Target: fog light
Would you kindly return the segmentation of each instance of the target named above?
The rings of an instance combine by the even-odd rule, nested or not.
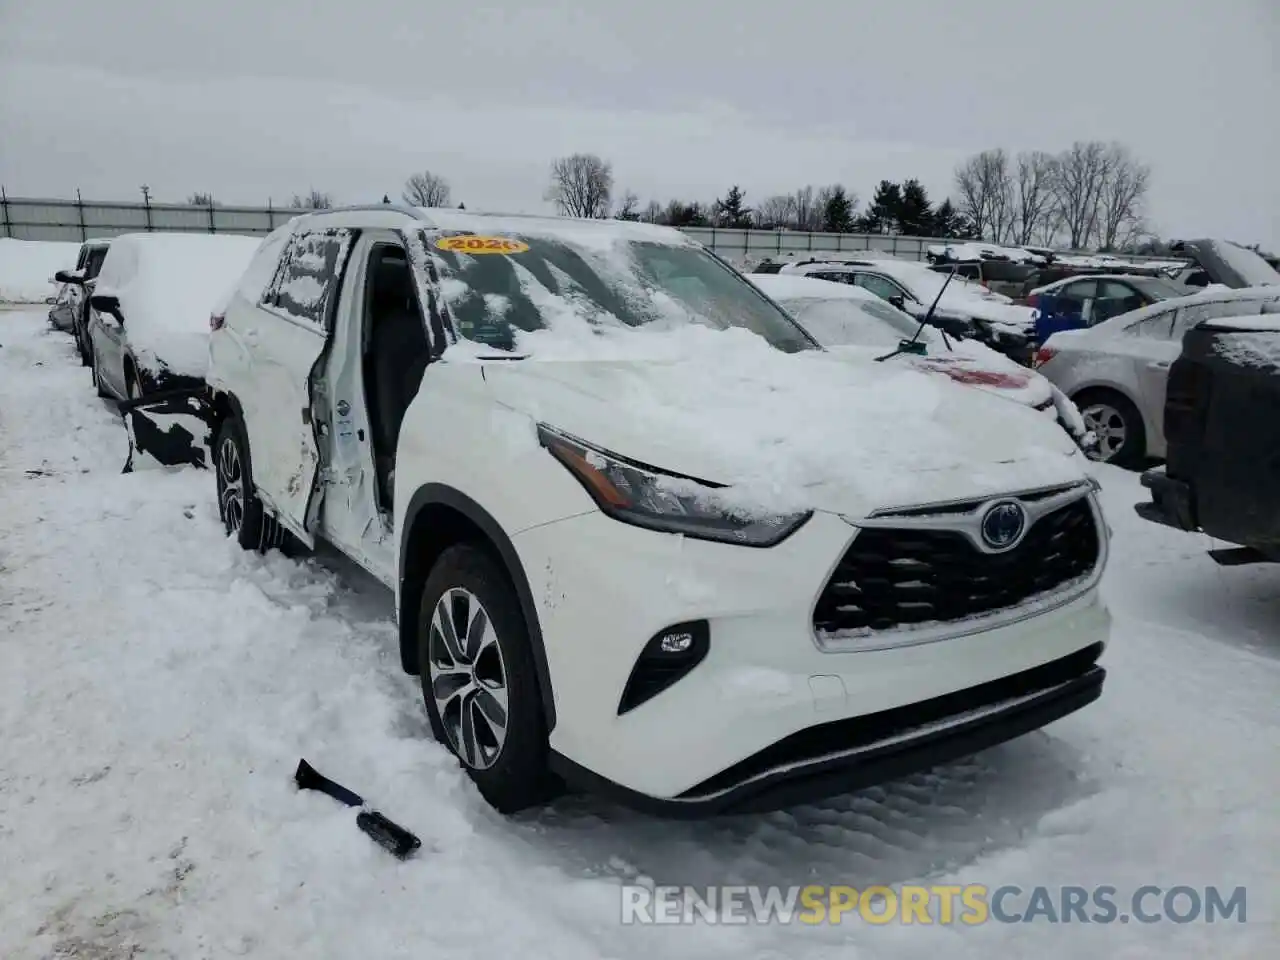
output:
[[[676,654],[687,652],[693,646],[694,640],[693,635],[687,631],[677,633],[668,633],[661,636],[659,644],[659,648],[663,653]]]
[[[622,715],[654,697],[683,678],[703,660],[709,651],[709,624],[704,620],[675,624],[656,634],[646,643],[637,659],[619,702],[618,714]]]

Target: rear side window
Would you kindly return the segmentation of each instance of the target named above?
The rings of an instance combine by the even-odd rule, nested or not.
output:
[[[1184,313],[1186,311],[1168,310],[1156,314],[1127,327],[1125,332],[1130,335],[1151,339],[1167,340],[1171,338],[1173,325],[1179,313]]]
[[[86,279],[92,279],[97,277],[101,270],[106,257],[108,248],[104,247],[90,248],[85,267],[85,275]]]
[[[331,325],[332,308],[337,298],[341,274],[349,252],[352,232],[344,227],[298,234],[291,237],[282,255],[274,277],[263,297],[263,304],[307,325],[326,331]]]

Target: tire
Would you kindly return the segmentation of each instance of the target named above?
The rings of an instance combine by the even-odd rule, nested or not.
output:
[[[254,492],[247,440],[242,422],[234,415],[224,420],[215,442],[213,459],[219,514],[227,534],[234,537],[241,548],[264,553],[273,547],[278,548],[283,544],[283,530],[275,519],[267,514],[263,505]]]
[[[1136,406],[1125,396],[1113,390],[1093,389],[1083,391],[1072,398],[1079,408],[1087,429],[1097,432],[1098,445],[1091,458],[1126,468],[1133,469],[1141,467],[1146,459],[1146,442],[1144,421]]]
[[[464,543],[445,549],[428,575],[420,602],[418,627],[419,661],[423,696],[434,736],[452,752],[489,804],[506,815],[548,801],[557,789],[548,768],[548,738],[528,631],[514,588],[500,566],[480,546]],[[483,616],[487,626],[470,639],[480,647],[467,651],[467,643],[449,643],[450,627],[460,631],[479,622]],[[501,732],[494,720],[500,715],[506,720]],[[467,719],[470,735],[462,724]]]

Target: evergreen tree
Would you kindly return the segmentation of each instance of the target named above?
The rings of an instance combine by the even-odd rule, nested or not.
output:
[[[972,225],[963,214],[959,212],[948,197],[939,205],[934,213],[933,220],[933,236],[942,238],[968,239],[975,235]]]
[[[935,228],[935,216],[925,188],[917,179],[911,178],[904,182],[901,189],[901,200],[897,214],[898,228],[903,234],[915,236],[932,236]]]
[[[822,230],[826,232],[843,233],[852,232],[854,228],[853,203],[843,186],[835,185],[831,190],[826,200],[822,214]]]
[[[735,184],[730,189],[724,199],[715,201],[715,218],[718,226],[741,229],[751,227],[751,209],[744,206],[744,192]]]
[[[872,201],[860,222],[860,230],[871,233],[891,233],[900,232],[899,222],[903,199],[900,184],[883,179],[876,188]]]

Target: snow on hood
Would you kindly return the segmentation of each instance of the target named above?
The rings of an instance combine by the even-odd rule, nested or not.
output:
[[[52,278],[57,271],[74,269],[81,244],[73,242],[31,241],[0,237],[0,302],[25,303],[43,303],[45,299],[58,293],[58,285]]]
[[[858,286],[790,274],[749,276],[752,283],[791,312],[824,346],[844,356],[871,362],[891,351],[901,339],[917,335],[928,351],[925,357],[901,354],[886,362],[905,364],[924,372],[947,375],[951,379],[1033,407],[1051,403],[1054,396],[1048,380],[977,341],[945,338],[936,328],[920,326],[920,322]]]
[[[224,301],[227,290],[240,280],[263,238],[234,235],[145,233],[121,235],[113,240],[94,291],[98,295],[113,295],[119,298],[129,346],[138,363],[155,373],[164,368],[181,375],[202,376],[206,373],[209,316]]]
[[[867,363],[823,351],[784,354],[745,329],[715,330],[693,325],[673,330],[607,330],[592,338],[569,338],[550,329],[527,335],[531,359],[485,365],[485,378],[500,403],[611,452],[665,470],[731,486],[722,499],[739,507],[779,511],[821,509],[856,515],[877,508],[1080,481],[1084,476],[1083,459],[1065,433],[1041,414],[906,365]],[[457,353],[450,347],[444,359],[467,362],[484,352],[473,345]]]

